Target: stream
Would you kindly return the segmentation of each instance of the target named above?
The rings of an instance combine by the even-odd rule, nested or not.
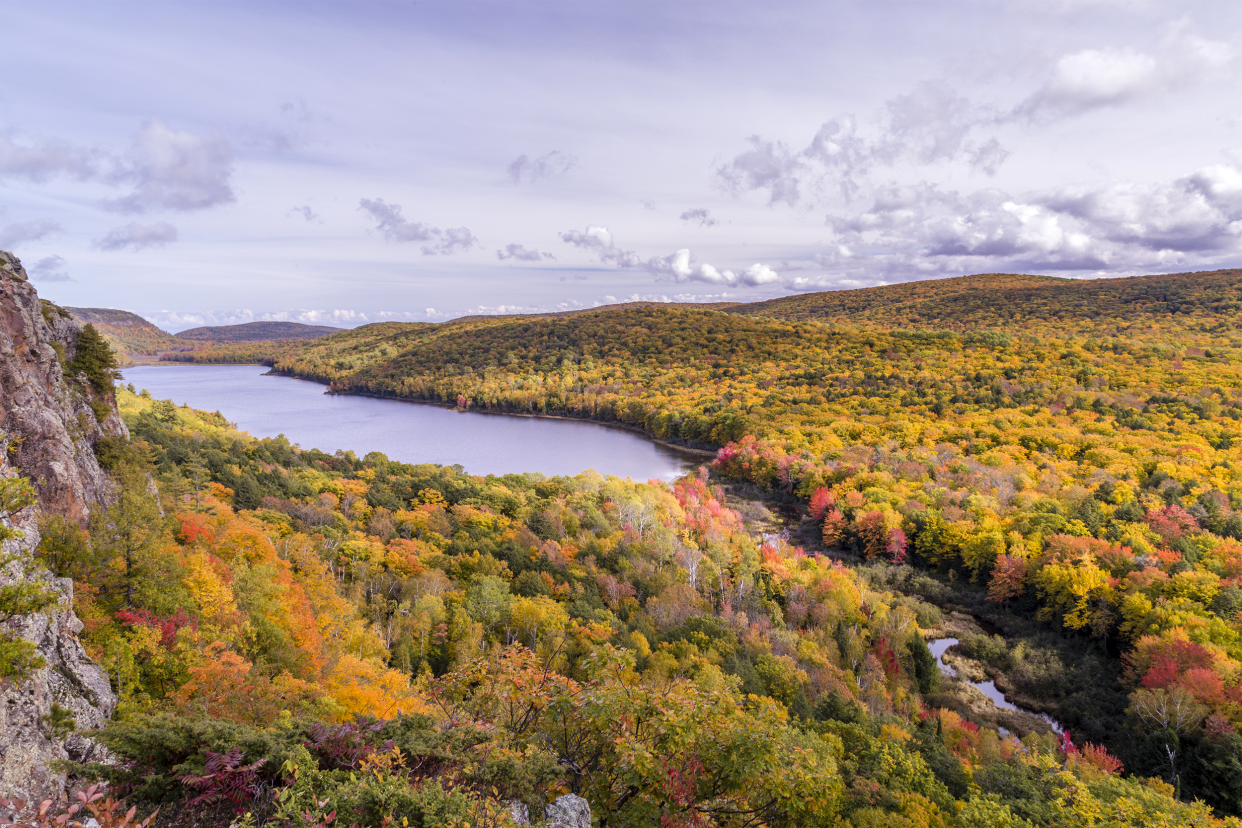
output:
[[[1008,701],[991,680],[976,682],[963,679],[967,683],[978,689],[1000,709],[1019,712],[1035,716],[1047,722],[1056,734],[1063,734],[1063,727],[1048,714],[1036,712],[1016,705]],[[944,655],[950,648],[959,643],[958,639],[952,637],[929,640],[928,645],[942,674],[951,677],[958,677],[957,671],[944,661]]]

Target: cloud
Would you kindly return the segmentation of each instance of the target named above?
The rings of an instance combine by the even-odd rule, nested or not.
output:
[[[685,211],[680,215],[680,220],[697,222],[701,227],[709,227],[718,224],[717,220],[710,216],[710,211],[703,208],[693,208]]]
[[[641,266],[642,260],[635,251],[616,248],[611,232],[604,226],[591,225],[587,227],[585,232],[571,230],[559,234],[563,241],[576,247],[595,253],[601,262],[612,262],[618,267],[624,268]]]
[[[809,191],[817,196],[837,191],[846,199],[855,198],[874,169],[910,165],[924,166],[957,162],[965,163],[971,170],[993,176],[1010,154],[994,136],[976,138],[974,133],[1001,122],[995,109],[974,104],[943,83],[923,82],[909,92],[889,99],[876,119],[877,127],[866,134],[852,115],[840,115],[825,121],[803,149],[755,135],[746,140],[750,148],[715,169],[716,185],[736,196],[755,191],[767,191],[769,205],[797,206]]]
[[[58,139],[41,139],[29,144],[20,144],[15,142],[11,134],[0,135],[0,178],[18,178],[40,183],[62,174],[81,180],[90,179],[98,175],[100,156],[98,152],[84,149]]]
[[[664,257],[653,257],[645,263],[646,269],[659,281],[686,282],[701,282],[716,285],[738,286],[743,285],[753,287],[780,284],[780,275],[766,265],[755,263],[739,274],[729,270],[721,271],[709,264],[693,265],[690,249],[682,249]]]
[[[1170,29],[1156,49],[1150,53],[1132,49],[1114,48],[1086,49],[1060,57],[1042,86],[1015,108],[1012,115],[1016,118],[1043,121],[1074,116],[1101,108],[1118,106],[1197,84],[1227,78],[1236,73],[1240,57],[1237,49],[1227,42],[1204,39],[1189,32],[1183,23]]]
[[[289,321],[307,324],[349,328],[368,323],[374,319],[386,318],[382,312],[370,313],[346,309],[289,309],[257,313],[250,309],[187,312],[164,310],[140,314],[148,321],[165,330],[176,332],[196,327],[234,325],[260,321]]]
[[[695,294],[681,293],[670,296],[666,294],[645,294],[633,293],[623,298],[619,298],[612,295],[605,295],[597,306],[601,304],[616,304],[624,302],[692,303],[705,303],[737,300],[741,295],[723,292],[715,294]]]
[[[554,254],[539,251],[534,249],[528,250],[522,245],[513,243],[508,245],[502,250],[496,250],[498,259],[503,260],[513,259],[519,261],[532,261],[555,260]]]
[[[1082,51],[1060,58],[1046,84],[1019,106],[1016,112],[1033,117],[1067,116],[1104,106],[1122,103],[1147,93],[1162,82],[1156,60],[1150,55],[1132,50],[1104,49]]]
[[[800,199],[800,175],[808,166],[807,160],[782,142],[765,140],[757,135],[749,137],[750,149],[738,155],[730,162],[717,168],[716,173],[717,182],[736,196],[748,191],[765,190],[769,191],[769,206],[784,203],[794,207]]]
[[[648,199],[644,199],[639,202],[645,210],[653,211],[657,209],[657,206],[654,200]]]
[[[784,281],[785,286],[798,289],[844,286],[849,281],[859,284],[971,272],[1068,272],[1086,275],[1131,273],[1231,265],[1242,252],[1242,165],[1217,164],[1176,179],[1152,183],[1116,182],[1096,187],[1064,187],[1014,194],[991,188],[962,194],[929,183],[884,186],[873,191],[869,206],[857,213],[828,215],[826,222],[834,234],[833,243],[813,258],[827,274]]]
[[[133,222],[125,226],[116,228],[94,243],[97,248],[108,251],[122,250],[128,248],[136,251],[150,247],[160,247],[177,240],[178,232],[174,226],[165,222],[159,222],[149,225]]]
[[[0,249],[11,250],[25,242],[39,240],[64,231],[59,224],[47,219],[35,219],[7,224],[0,228]]]
[[[66,268],[66,260],[57,254],[37,260],[28,270],[31,278],[41,282],[68,282],[73,281]]]
[[[421,223],[408,222],[404,219],[401,206],[397,204],[390,204],[379,198],[372,200],[360,199],[359,208],[370,215],[376,222],[376,226],[387,240],[395,242],[431,242],[420,249],[424,255],[447,255],[461,251],[467,251],[479,245],[478,239],[465,227],[442,229]]]
[[[141,129],[128,153],[116,161],[117,166],[108,178],[115,183],[133,183],[134,190],[122,198],[104,200],[103,207],[117,212],[138,214],[160,210],[196,211],[234,202],[235,198],[230,181],[233,170],[233,154],[229,142],[221,136],[201,136],[188,132],[172,131],[160,118],[150,118]]]
[[[982,170],[994,172],[1006,154],[994,137],[986,142],[986,148],[977,147],[967,140],[974,129],[994,122],[995,114],[985,107],[977,106],[944,84],[931,81],[920,83],[911,92],[894,97],[885,103],[884,134],[871,151],[875,159],[891,165],[907,159],[925,165],[965,158],[978,168],[977,159],[985,159]]]
[[[323,218],[312,210],[309,206],[302,206],[292,208],[288,211],[287,216],[298,215],[304,218],[305,221],[309,223],[313,222],[323,224]]]
[[[508,173],[515,186],[525,182],[531,184],[541,180],[554,178],[565,174],[577,165],[577,158],[555,150],[533,160],[523,153],[508,166]]]

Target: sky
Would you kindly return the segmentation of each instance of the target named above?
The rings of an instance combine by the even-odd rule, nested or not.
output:
[[[976,273],[1013,272],[1092,278],[1242,266],[1242,4],[1232,0],[915,0],[523,2],[269,2],[0,1],[0,247],[19,254],[41,295],[63,305],[130,309],[168,330],[275,318],[348,327],[378,321],[438,321],[468,314],[566,310],[627,301],[753,301],[807,291],[845,289]]]

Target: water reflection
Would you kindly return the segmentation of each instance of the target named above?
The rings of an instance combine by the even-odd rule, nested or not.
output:
[[[460,465],[473,474],[539,472],[549,476],[577,474],[588,469],[643,481],[653,478],[672,480],[711,458],[667,447],[628,431],[582,421],[462,412],[437,406],[365,397],[325,395],[322,384],[265,374],[263,366],[219,366],[138,366],[123,371],[124,381],[149,390],[154,397],[208,411],[217,411],[257,438],[284,434],[292,443],[330,453],[350,449],[360,457],[374,450],[396,461]]]
[[[982,692],[1000,709],[1025,713],[1036,716],[1048,723],[1054,732],[1061,734],[1064,730],[1058,722],[1046,713],[1038,713],[1016,705],[1008,701],[992,680],[981,682],[975,682],[963,679],[969,684]],[[944,656],[947,650],[959,643],[959,639],[949,637],[930,640],[928,645],[943,675],[957,678],[958,674],[954,667],[944,661]],[[1003,734],[1009,732],[1002,728]]]

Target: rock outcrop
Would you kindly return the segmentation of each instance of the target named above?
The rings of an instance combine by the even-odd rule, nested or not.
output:
[[[114,406],[94,401],[103,417],[101,421],[82,383],[66,380],[63,366],[72,358],[82,324],[40,300],[16,257],[0,251],[0,476],[29,478],[38,495],[38,503],[2,520],[23,535],[2,543],[2,558],[16,558],[0,570],[0,586],[36,579],[60,595],[59,605],[43,613],[9,620],[5,629],[34,643],[47,665],[22,681],[0,680],[0,796],[34,800],[63,793],[67,781],[52,765],[58,760],[90,760],[99,750],[82,732],[101,726],[116,705],[106,674],[86,654],[76,636],[83,626],[72,610],[72,582],[24,566],[37,546],[40,517],[54,513],[81,522],[110,499],[111,483],[95,457],[94,447],[103,438],[127,433]],[[77,733],[54,727],[50,719],[54,704],[71,715]]]

